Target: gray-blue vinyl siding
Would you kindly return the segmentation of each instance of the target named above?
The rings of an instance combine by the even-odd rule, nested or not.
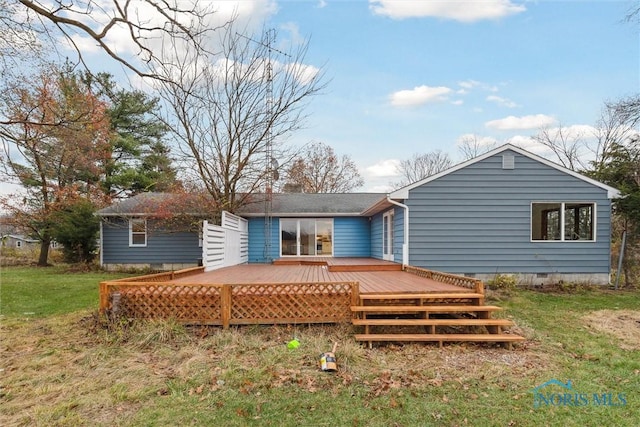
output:
[[[405,218],[404,209],[399,207],[394,207],[394,226],[394,239],[393,246],[394,262],[401,263],[403,262],[402,255],[402,248],[404,241],[404,226]],[[371,257],[378,259],[383,259],[383,216],[386,211],[374,215],[371,219]]]
[[[272,218],[271,227],[271,245],[268,257],[266,253],[265,240],[265,218],[248,218],[248,225],[249,263],[266,263],[271,261],[280,257],[279,224],[279,218]]]
[[[370,226],[369,219],[364,217],[337,217],[333,219],[333,257],[370,257],[371,239]],[[273,218],[271,228],[271,259],[267,260],[265,256],[265,222],[264,218],[250,218],[248,223],[249,237],[249,263],[260,263],[269,262],[280,257],[280,249],[279,218]]]
[[[370,250],[372,258],[383,259],[383,241],[382,237],[383,231],[383,213],[378,213],[371,218],[371,246]]]
[[[485,274],[508,273],[610,273],[610,241],[611,203],[604,189],[524,156],[508,151],[515,156],[515,168],[511,170],[502,169],[502,154],[490,157],[411,190],[405,203],[410,207],[410,265],[459,274],[472,273]],[[531,242],[531,203],[548,201],[557,202],[592,202],[596,204],[596,241],[553,241]]]
[[[334,257],[371,257],[371,225],[368,217],[336,217],[334,220]]]
[[[147,245],[143,247],[129,247],[129,232],[128,219],[111,219],[103,222],[102,237],[102,259],[104,264],[159,264],[163,263],[184,264],[196,264],[202,259],[202,249],[199,245],[199,237],[197,232],[164,232],[157,230],[149,223],[147,234]]]

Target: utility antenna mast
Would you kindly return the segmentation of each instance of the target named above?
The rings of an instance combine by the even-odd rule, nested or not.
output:
[[[271,125],[273,112],[273,78],[272,55],[273,52],[289,57],[289,55],[272,47],[275,42],[276,34],[275,29],[269,29],[264,33],[262,41],[257,41],[246,36],[242,36],[253,42],[266,48],[267,50],[266,67],[265,65],[267,87],[266,88],[266,103],[267,125],[265,152],[265,197],[264,216],[265,220],[264,227],[264,258],[267,263],[272,261],[272,227],[273,185],[274,181],[278,179],[278,165],[277,161],[273,156],[273,134]]]

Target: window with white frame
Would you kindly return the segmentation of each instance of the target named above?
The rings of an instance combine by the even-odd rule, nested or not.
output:
[[[595,204],[587,202],[534,202],[531,206],[531,239],[534,241],[595,241]]]
[[[147,226],[146,219],[142,218],[131,218],[129,221],[129,246],[138,247],[143,247],[147,245]]]

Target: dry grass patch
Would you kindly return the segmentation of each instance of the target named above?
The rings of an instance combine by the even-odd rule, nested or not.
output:
[[[195,397],[204,401],[214,400],[229,393],[236,393],[258,400],[270,393],[293,388],[312,395],[328,392],[335,394],[348,390],[373,397],[385,395],[401,388],[416,390],[453,384],[461,390],[470,390],[480,381],[509,386],[504,381],[505,374],[531,381],[544,362],[536,352],[524,347],[514,351],[488,347],[449,345],[442,348],[422,345],[388,346],[367,349],[353,339],[353,328],[350,324],[323,326],[260,326],[223,329],[217,328],[201,328],[187,329],[171,321],[108,323],[94,314],[86,312],[35,320],[16,319],[1,322],[2,344],[0,355],[2,362],[0,398],[0,425],[128,425],[131,418],[150,405],[158,405],[168,395],[173,399]],[[331,350],[333,342],[337,342],[338,372],[333,374],[320,371],[318,365],[320,354]],[[289,350],[285,344],[294,337],[300,341],[300,348]]]
[[[597,332],[612,335],[620,340],[620,348],[627,350],[640,350],[640,311],[632,310],[598,310],[590,313],[583,318],[588,328]]]

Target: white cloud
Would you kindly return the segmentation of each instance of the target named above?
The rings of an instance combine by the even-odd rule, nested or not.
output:
[[[391,103],[393,106],[400,107],[410,107],[422,105],[431,102],[445,101],[448,95],[452,90],[446,87],[431,87],[424,85],[412,89],[397,91],[390,95]]]
[[[452,101],[451,104],[456,105],[463,105],[464,103],[464,101],[462,100],[454,100],[456,101]]]
[[[471,22],[488,19],[498,19],[525,11],[526,7],[521,4],[515,4],[509,0],[457,1],[433,0],[369,0],[370,8],[374,14],[386,16],[395,19],[401,19],[417,17],[433,17],[453,20],[461,22]]]
[[[548,129],[549,134],[553,136],[558,137],[562,136],[566,140],[590,139],[595,137],[599,130],[590,125],[572,125],[560,128],[556,127]],[[562,135],[559,134],[561,131]]]
[[[518,117],[514,116],[509,116],[505,118],[486,122],[485,127],[498,130],[516,130],[535,129],[555,124],[557,120],[550,116],[542,114],[538,114],[536,115],[530,115]]]
[[[319,8],[323,8],[327,6],[327,2],[325,0],[321,0],[317,3],[316,7]]]
[[[496,104],[509,108],[513,108],[518,107],[518,104],[506,98],[494,95],[488,95],[486,99],[487,101],[496,103]]]
[[[466,80],[468,81],[464,81],[458,82],[458,84],[461,88],[466,89],[471,89],[480,85],[481,83],[477,81],[473,80]]]
[[[92,38],[84,36],[78,34],[74,34],[70,36],[71,40],[64,38],[59,38],[58,41],[59,43],[69,49],[75,49],[74,46],[80,51],[84,53],[95,53],[101,50],[96,41]]]
[[[207,16],[202,24],[205,28],[212,29],[221,27],[235,17],[234,25],[238,28],[243,28],[247,31],[259,30],[268,17],[277,12],[277,5],[275,0],[241,0],[218,2],[200,2],[196,0],[176,0],[176,7],[183,10],[190,10],[194,9]],[[71,6],[65,10],[64,18],[77,19],[89,25],[94,32],[101,33],[112,17],[119,15],[113,3],[105,1],[96,1],[97,6],[91,12],[91,18],[87,19],[86,10],[80,6]],[[166,17],[148,2],[140,0],[133,0],[127,4],[126,12],[134,24],[138,25],[142,28],[161,28],[166,27]],[[139,47],[132,42],[129,30],[124,24],[117,24],[110,28],[103,40],[108,47],[120,55],[128,54],[135,55],[139,53]],[[160,30],[146,31],[142,30],[141,35],[144,39],[147,47],[156,52],[163,48],[165,44],[163,39],[164,35]],[[85,34],[73,34],[73,39],[82,48],[92,52],[97,50],[95,41],[87,40]],[[176,18],[188,27],[192,24],[193,16],[187,13],[176,14]],[[61,39],[61,43],[70,47],[68,40]],[[215,43],[215,37],[209,37],[208,42]]]
[[[385,159],[365,168],[363,174],[366,179],[385,178],[390,178],[398,176],[398,168],[400,164],[400,160],[396,159]]]
[[[389,193],[393,191],[394,190],[393,186],[389,185],[379,184],[375,184],[370,186],[366,187],[366,191],[368,192],[375,193]]]
[[[285,31],[289,33],[289,38],[292,44],[296,45],[300,45],[305,42],[305,37],[301,35],[298,24],[292,22],[288,22],[281,25],[280,28]]]
[[[516,135],[508,138],[505,142],[522,148],[535,153],[539,154],[543,154],[543,150],[544,146],[535,141],[531,136],[521,135]]]
[[[314,77],[320,72],[319,68],[315,67],[315,66],[297,63],[291,63],[285,65],[287,72],[295,78],[301,84],[305,85],[311,82]]]
[[[456,146],[461,146],[468,141],[473,142],[476,146],[481,147],[491,147],[496,146],[498,142],[495,138],[486,136],[481,136],[471,133],[467,133],[469,134],[464,134],[458,137],[456,141]]]

